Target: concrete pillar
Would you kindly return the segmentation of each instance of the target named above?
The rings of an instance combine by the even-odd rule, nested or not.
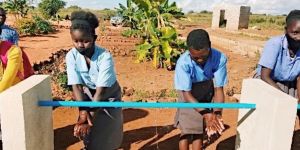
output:
[[[230,6],[228,6],[225,13],[226,14],[227,22],[226,29],[229,30],[238,30],[239,24],[240,10],[240,6],[232,5]]]
[[[242,29],[240,28],[248,29],[250,14],[250,10],[252,9],[248,6],[241,6],[240,9],[239,23],[239,27],[237,28]]]
[[[212,22],[212,28],[214,29],[219,28],[220,18],[220,14],[221,16],[220,12],[221,10],[220,9],[216,7],[216,9],[215,7],[213,11]]]
[[[0,94],[0,104],[1,126],[2,132],[3,150],[54,150],[54,143],[52,113],[52,107],[39,107],[36,103],[40,100],[51,100],[50,77],[45,75],[35,75],[8,89]]]
[[[238,123],[238,132],[236,142],[236,149],[245,150],[287,150],[291,148],[292,139],[294,128],[296,116],[297,104],[297,99],[290,96],[271,86],[259,79],[247,79],[243,81],[240,103],[254,103],[257,105],[257,109],[253,111],[245,110],[239,110]]]

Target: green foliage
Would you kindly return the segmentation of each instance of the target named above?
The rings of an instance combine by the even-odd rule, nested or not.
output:
[[[52,17],[56,17],[55,16],[59,10],[65,6],[66,4],[67,3],[61,0],[42,0],[41,3],[38,4],[38,6],[43,15],[46,19],[48,19]]]
[[[98,17],[102,20],[111,20],[109,19],[117,14],[115,10],[111,10],[106,8],[107,9],[93,11],[91,11],[97,15],[97,17]]]
[[[28,0],[6,0],[3,4],[4,9],[8,10],[8,12],[16,15],[20,15],[23,19],[26,16],[30,8],[28,2]]]
[[[107,9],[108,8],[101,10],[95,10],[85,9],[83,10],[89,11],[93,13],[101,20],[109,20],[111,17],[116,15],[116,11],[115,10]],[[70,16],[72,12],[80,10],[81,10],[83,9],[78,6],[71,6],[67,8],[63,8],[59,10],[57,14],[62,18],[65,18],[67,14],[69,16]]]
[[[212,13],[207,12],[203,11],[201,12],[203,13],[195,13],[197,12],[191,13],[186,15],[187,19],[180,20],[179,22],[182,24],[187,24],[191,25],[191,23],[194,24],[200,25],[198,24],[204,25],[208,27],[211,25],[212,17]]]
[[[49,21],[47,21],[38,16],[34,16],[33,19],[34,17],[34,21],[36,25],[36,32],[39,34],[48,34],[49,32],[53,32],[53,29]]]
[[[283,29],[285,24],[285,16],[277,16],[267,15],[263,15],[253,14],[255,15],[250,15],[250,21],[249,25],[250,27],[255,26],[257,26],[263,29]]]
[[[70,18],[71,13],[75,11],[82,10],[82,8],[78,6],[74,5],[71,6],[67,8],[63,8],[61,9],[56,13],[62,18],[66,18],[67,14],[69,17]]]
[[[171,69],[175,64],[176,60],[175,58],[180,54],[181,48],[178,42],[176,29],[174,28],[172,23],[170,20],[174,18],[180,18],[184,15],[181,10],[177,6],[175,2],[169,4],[169,0],[127,0],[127,8],[121,4],[119,4],[120,8],[117,9],[118,13],[123,16],[126,25],[128,23],[132,30],[124,31],[122,35],[127,36],[132,35],[132,33],[137,33],[136,30],[138,30],[141,37],[143,38],[144,42],[137,46],[137,62],[141,62],[147,60],[152,60],[153,66],[157,68],[161,68],[165,67]]]
[[[17,24],[16,22],[18,32],[23,35],[35,35],[36,31],[35,33],[36,29],[36,25],[34,21],[35,20],[24,18],[19,20],[18,19]]]
[[[17,21],[17,24],[16,22],[18,32],[22,35],[29,35],[44,34],[48,34],[48,33],[53,31],[53,29],[50,23],[51,22],[49,22],[45,20],[40,17],[36,16],[34,16],[33,19],[27,18],[23,18]]]
[[[57,77],[57,81],[60,87],[64,88],[64,89],[69,91],[72,89],[68,86],[68,82],[67,84],[68,80],[66,71],[63,72],[59,73]]]
[[[125,30],[122,32],[122,36],[127,37],[139,37],[140,34],[141,36],[141,34],[140,30],[128,29],[126,30]]]
[[[77,10],[81,10],[82,8],[76,5],[71,5],[73,6],[69,6],[67,9]]]

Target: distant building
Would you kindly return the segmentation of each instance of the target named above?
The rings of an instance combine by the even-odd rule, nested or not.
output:
[[[243,28],[248,28],[250,13],[250,8],[249,6],[229,5],[218,5],[213,8],[212,27],[213,28],[225,28],[229,30],[237,30]]]

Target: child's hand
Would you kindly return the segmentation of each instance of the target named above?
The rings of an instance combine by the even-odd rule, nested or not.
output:
[[[86,135],[89,131],[91,126],[93,125],[92,122],[91,117],[88,113],[87,111],[83,110],[79,113],[78,121],[74,127],[74,136],[79,138]]]
[[[86,124],[79,124],[77,123],[74,128],[74,136],[78,138],[80,138],[86,136],[90,131],[91,126],[90,125],[85,123]]]
[[[87,112],[86,110],[82,110],[79,112],[78,123],[83,124],[81,123],[86,123],[87,122],[91,127],[92,125],[92,121],[91,112]]]
[[[205,131],[207,132],[208,137],[209,137],[217,133],[219,133],[221,135],[224,129],[225,129],[222,118],[221,117],[221,116],[213,114],[214,113],[208,113],[203,116],[204,118],[204,122],[205,120],[206,127]]]

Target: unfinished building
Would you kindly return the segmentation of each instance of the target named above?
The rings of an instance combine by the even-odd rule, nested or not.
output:
[[[212,28],[225,28],[228,30],[236,30],[244,28],[248,28],[250,12],[250,8],[249,6],[231,5],[218,5],[214,7],[213,11],[212,24]]]

